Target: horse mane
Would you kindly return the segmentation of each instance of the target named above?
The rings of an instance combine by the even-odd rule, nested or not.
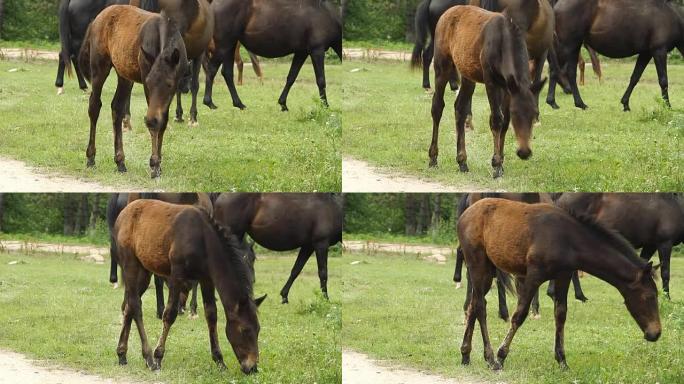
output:
[[[512,60],[512,73],[502,73],[507,87],[511,92],[511,81],[515,81],[518,90],[529,87],[531,82],[529,73],[526,40],[525,35],[518,25],[513,21],[511,17],[504,12],[503,15],[505,18],[504,25],[506,25],[512,37],[509,42],[503,41],[504,49],[508,45],[510,49],[509,56]],[[504,64],[501,68],[505,68]]]
[[[481,0],[480,3],[480,7],[486,10],[494,12],[498,12],[500,9],[500,5],[498,0]]]
[[[249,276],[248,269],[240,255],[238,250],[242,248],[242,243],[238,237],[232,231],[230,227],[224,226],[212,217],[203,209],[198,209],[204,213],[214,229],[226,253],[225,258],[229,263],[231,268],[234,272],[241,295],[245,295],[251,298],[253,297],[253,283]]]
[[[607,227],[598,221],[592,216],[583,213],[579,213],[573,210],[566,210],[569,214],[586,228],[590,230],[595,234],[604,239],[614,248],[634,264],[640,267],[644,266],[645,262],[637,256],[636,252],[631,244],[618,232]]]

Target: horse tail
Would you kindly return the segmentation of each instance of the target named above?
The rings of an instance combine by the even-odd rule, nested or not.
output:
[[[425,0],[418,5],[415,16],[415,29],[416,37],[414,47],[411,58],[411,69],[418,69],[422,68],[422,60],[423,52],[428,43],[428,39],[433,38],[430,36],[429,23],[429,10],[430,0]]]
[[[70,0],[61,0],[58,13],[59,17],[59,28],[61,47],[60,56],[66,67],[68,76],[70,78],[72,77],[71,56],[70,48],[72,41],[70,27],[69,8]]]
[[[79,53],[78,60],[80,70],[84,78],[90,83],[92,78],[90,61],[91,51],[91,32],[92,22],[87,30],[81,49]]]
[[[333,42],[331,46],[331,47],[337,55],[339,57],[340,61],[343,61],[343,49],[342,38],[340,34],[340,37]]]
[[[464,260],[464,254],[462,249],[459,245],[457,248],[456,258],[456,262],[453,280],[454,282],[459,283],[462,281],[462,268]]]
[[[513,285],[511,276],[508,273],[504,272],[497,268],[496,271],[496,277],[499,282],[504,286],[506,290],[512,294],[517,295],[517,291],[515,289]]]
[[[589,51],[590,59],[592,64],[592,68],[594,72],[599,79],[600,81],[602,78],[602,73],[601,64],[596,51],[587,45],[585,43],[585,48],[586,46],[588,53]]]

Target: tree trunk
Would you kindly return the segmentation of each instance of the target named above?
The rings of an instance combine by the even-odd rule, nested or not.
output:
[[[0,0],[0,39],[2,39],[2,35],[4,18],[4,0]]]
[[[0,232],[2,232],[2,227],[4,215],[4,201],[5,195],[4,193],[0,193]],[[2,0],[0,0],[0,7],[2,4]]]
[[[75,231],[74,231],[76,235],[80,235],[84,233],[86,228],[88,224],[89,212],[88,195],[84,193],[79,196],[78,201],[79,199],[79,204],[77,212],[76,222],[75,227]]]
[[[70,236],[74,234],[75,225],[75,221],[77,216],[78,206],[77,196],[73,194],[64,194],[63,217],[63,234],[66,236]]]
[[[405,194],[405,232],[406,236],[414,236],[416,233],[416,217],[417,211],[416,196],[413,194]]]
[[[416,233],[420,235],[425,233],[429,224],[430,213],[429,206],[430,194],[422,194],[420,197],[420,202],[416,226]]]
[[[431,222],[431,231],[433,235],[437,233],[441,224],[441,217],[442,211],[441,213],[442,208],[441,203],[441,195],[437,193],[433,195],[433,206]]]
[[[340,11],[342,22],[343,26],[346,17],[348,6],[348,0],[341,0]],[[0,0],[1,3],[2,0]]]
[[[90,230],[96,230],[97,225],[100,215],[100,200],[101,194],[95,194],[91,196],[91,201],[90,224]]]

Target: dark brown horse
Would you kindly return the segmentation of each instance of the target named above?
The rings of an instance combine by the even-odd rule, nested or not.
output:
[[[649,260],[657,249],[660,259],[663,290],[667,298],[670,298],[669,286],[670,276],[670,259],[673,246],[684,242],[684,203],[671,194],[662,193],[650,194],[602,193],[569,193],[561,196],[557,203],[562,208],[590,216],[607,227],[615,230],[623,236],[636,248],[641,248],[641,259]]]
[[[105,9],[89,27],[79,58],[79,62],[86,78],[92,83],[93,88],[89,105],[90,127],[90,137],[87,152],[87,167],[94,167],[96,154],[95,139],[96,129],[101,107],[101,95],[104,84],[112,68],[116,71],[118,78],[117,88],[112,104],[115,155],[114,159],[119,172],[126,172],[122,138],[122,121],[125,115],[125,108],[130,98],[132,87],[135,82],[143,84],[148,106],[145,122],[151,135],[152,153],[150,160],[151,176],[155,178],[161,175],[162,146],[164,134],[167,126],[169,106],[181,78],[185,74],[187,67],[187,57],[184,43],[178,29],[173,21],[161,15],[150,13],[129,5],[115,5]]]
[[[287,303],[290,288],[311,255],[315,251],[322,294],[327,298],[327,268],[328,248],[342,240],[343,211],[337,201],[330,194],[280,194],[228,193],[219,195],[214,205],[216,220],[229,228],[241,239],[246,233],[258,244],[268,249],[276,251],[287,251],[301,248],[288,280],[280,293],[283,303]]]
[[[675,2],[661,0],[559,0],[554,9],[556,16],[556,32],[559,40],[558,61],[565,64],[564,69],[569,80],[576,108],[588,108],[580,96],[576,81],[577,60],[583,41],[601,54],[613,58],[622,58],[639,55],[627,89],[621,100],[625,111],[630,111],[629,99],[645,68],[653,57],[663,98],[669,106],[667,67],[667,53],[676,48],[684,55],[684,13]],[[550,84],[547,104],[556,105],[554,84]]]
[[[457,230],[473,285],[473,298],[467,312],[466,327],[461,351],[463,364],[469,364],[475,320],[479,321],[483,339],[485,359],[492,369],[501,369],[514,335],[527,317],[532,297],[544,281],[555,279],[556,287],[554,300],[556,329],[555,344],[555,357],[562,368],[567,368],[564,349],[564,326],[567,309],[567,295],[572,271],[579,269],[586,271],[616,287],[625,300],[625,305],[643,332],[646,340],[655,342],[662,333],[658,310],[657,289],[653,278],[656,268],[638,258],[630,244],[620,236],[584,216],[574,215],[549,204],[529,204],[500,199],[483,199],[466,210],[459,220]],[[514,275],[519,283],[517,308],[511,319],[511,327],[495,358],[489,339],[486,322],[486,294],[490,288],[495,267]]]
[[[448,10],[438,21],[435,39],[435,91],[432,104],[433,132],[429,154],[431,167],[437,166],[439,125],[444,107],[444,95],[446,84],[450,78],[461,76],[461,87],[455,103],[457,136],[457,160],[461,172],[468,172],[465,144],[465,124],[476,83],[485,83],[491,111],[490,124],[494,140],[493,175],[495,179],[503,175],[503,153],[505,136],[511,120],[518,140],[518,156],[522,159],[528,159],[531,155],[530,142],[533,124],[538,115],[537,96],[545,81],[532,84],[530,77],[524,31],[511,21],[507,9],[502,13],[494,13],[472,6],[457,6]]]
[[[123,325],[117,350],[120,365],[128,364],[126,358],[131,321],[135,320],[141,339],[142,353],[148,367],[153,370],[160,369],[170,328],[176,320],[181,293],[187,294],[192,280],[199,280],[202,291],[206,320],[208,325],[212,357],[221,368],[225,368],[218,340],[216,324],[217,314],[214,289],[218,291],[219,298],[224,307],[226,319],[226,335],[245,374],[256,372],[259,358],[258,337],[260,328],[256,309],[266,296],[255,300],[252,295],[252,282],[249,278],[248,268],[239,254],[239,241],[230,231],[214,221],[205,211],[194,207],[143,199],[132,202],[120,214],[114,229],[114,235],[125,282],[125,304]],[[153,354],[147,340],[143,324],[141,297],[147,288],[152,273],[166,277],[170,290],[169,299],[163,314],[163,331]]]
[[[543,202],[544,203],[552,204],[553,200],[550,194],[527,193],[470,193],[461,198],[457,211],[459,218],[469,206],[484,198],[499,198],[531,204]],[[508,321],[509,313],[506,300],[506,288],[504,284],[505,276],[503,276],[501,271],[496,269],[499,316],[503,321]],[[464,257],[462,249],[459,244],[457,248],[455,270],[453,279],[460,287]],[[576,299],[585,302],[588,300],[582,291],[577,270],[572,273],[572,281]],[[539,295],[536,291],[531,303],[532,318],[536,319],[540,318],[539,304]],[[466,275],[467,280],[466,297],[463,308],[466,313],[472,297],[472,288],[469,274]]]
[[[212,100],[212,91],[214,79],[219,67],[223,65],[222,73],[230,92],[234,106],[241,109],[245,108],[237,93],[234,82],[233,73],[234,55],[237,43],[241,42],[247,50],[257,55],[270,58],[281,57],[294,53],[294,57],[285,87],[278,101],[283,111],[287,111],[287,96],[299,73],[307,57],[311,57],[321,100],[327,106],[325,71],[324,69],[325,53],[331,47],[342,60],[342,26],[337,6],[327,0],[273,0],[269,1],[249,0],[214,0],[212,6],[217,21],[214,36],[216,47],[216,53],[209,62],[204,100],[204,104],[213,109],[216,108]]]

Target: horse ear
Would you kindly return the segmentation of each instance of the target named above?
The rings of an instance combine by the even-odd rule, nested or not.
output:
[[[265,294],[265,295],[256,299],[255,298],[255,303],[257,307],[257,309],[266,298],[267,298],[267,294]]]
[[[530,88],[532,92],[535,96],[539,95],[541,91],[545,85],[548,79],[549,78],[544,78],[543,80],[539,81],[535,81]]]
[[[141,51],[146,60],[151,64],[155,62],[156,57],[150,53],[146,51],[144,46],[141,46]]]
[[[167,62],[171,65],[175,67],[180,61],[180,53],[178,49],[176,48],[175,48],[172,54],[167,58]]]

